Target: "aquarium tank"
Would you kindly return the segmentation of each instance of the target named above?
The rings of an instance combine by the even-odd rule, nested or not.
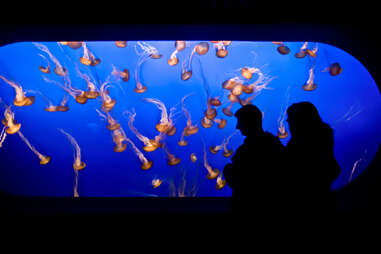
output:
[[[364,171],[375,155],[381,140],[381,96],[376,84],[367,70],[359,61],[343,50],[329,44],[314,42],[229,41],[80,41],[38,42],[26,41],[0,46],[0,107],[2,118],[0,141],[0,191],[14,195],[56,197],[229,197],[232,193],[222,174],[224,166],[229,163],[236,150],[245,139],[236,128],[235,112],[243,105],[254,104],[262,111],[264,130],[276,135],[285,146],[290,138],[285,111],[293,103],[304,101],[313,102],[324,121],[334,129],[335,155],[342,172],[332,185],[332,190],[338,190],[352,181]],[[257,158],[253,153],[253,168]]]

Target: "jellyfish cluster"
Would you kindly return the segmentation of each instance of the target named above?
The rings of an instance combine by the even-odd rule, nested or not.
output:
[[[17,133],[30,149],[38,158],[41,165],[45,165],[54,160],[55,154],[45,155],[39,152],[21,132],[24,123],[18,121],[11,107],[33,107],[36,100],[40,99],[46,106],[40,109],[55,115],[70,111],[69,103],[76,103],[85,106],[91,100],[97,101],[97,106],[93,109],[109,133],[105,138],[111,140],[114,146],[107,148],[118,154],[129,150],[133,152],[140,163],[140,169],[144,172],[155,169],[156,163],[150,155],[153,151],[162,150],[168,167],[176,167],[184,163],[197,164],[200,170],[210,184],[214,185],[216,190],[225,189],[226,183],[222,175],[223,168],[216,168],[213,164],[213,158],[221,153],[224,158],[230,158],[235,152],[230,146],[231,140],[239,131],[230,131],[223,139],[208,147],[200,131],[201,128],[210,134],[224,130],[234,114],[233,107],[238,104],[242,106],[252,103],[263,91],[272,89],[271,84],[277,77],[270,74],[258,65],[243,65],[219,84],[220,94],[214,95],[205,79],[204,70],[208,68],[203,62],[203,57],[210,51],[215,51],[215,58],[221,61],[227,61],[232,55],[229,48],[235,43],[231,41],[205,41],[199,42],[175,41],[171,53],[167,56],[148,42],[139,41],[135,43],[124,41],[116,41],[108,45],[121,50],[134,50],[137,61],[132,69],[105,61],[102,57],[102,53],[92,49],[90,43],[82,41],[61,41],[56,44],[61,49],[81,52],[81,56],[76,59],[67,54],[65,61],[56,57],[44,43],[33,43],[37,51],[36,55],[41,59],[41,64],[34,69],[41,73],[41,85],[57,87],[63,91],[64,96],[55,100],[40,91],[24,91],[23,85],[0,72],[1,86],[9,85],[14,91],[13,105],[7,105],[2,98],[1,104],[5,108],[0,137],[0,147],[2,147],[7,136]],[[195,115],[191,110],[194,97],[200,97],[195,93],[188,93],[177,99],[178,103],[173,106],[167,105],[159,98],[144,95],[152,88],[142,78],[145,65],[153,65],[162,57],[173,70],[178,63],[182,70],[178,74],[179,81],[185,84],[195,77],[195,57],[200,65],[197,74],[202,80],[202,88],[205,98],[202,105],[205,109],[201,115]],[[114,110],[116,104],[123,103],[109,90],[116,87],[120,87],[122,93],[126,94],[126,101],[130,95],[125,92],[124,87],[133,87],[133,96],[139,96],[141,102],[158,116],[159,120],[147,118],[146,122],[152,122],[156,128],[152,130],[156,135],[149,134],[135,123],[139,112],[132,108],[124,108],[122,113]],[[74,152],[73,166],[74,172],[74,180],[73,197],[80,197],[79,177],[83,170],[91,170],[81,156],[82,150],[75,137],[59,126],[55,126],[56,130],[69,140],[61,149],[69,149],[69,142]],[[314,91],[317,87],[314,77],[316,72],[314,60],[319,55],[317,42],[311,48],[306,41],[295,55],[295,58],[309,58],[310,67],[308,73],[308,80],[299,87],[305,91]],[[185,192],[186,177],[182,174],[182,183],[176,187],[174,183],[159,174],[150,180],[152,190],[163,188],[166,183],[169,187],[171,196],[197,195],[197,188],[193,188],[191,194]],[[198,157],[194,151],[188,151],[188,161],[184,162],[172,145],[168,145],[176,133],[181,137],[175,141],[179,149],[188,147],[192,142],[194,146],[198,145],[203,155]],[[278,127],[278,137],[283,139],[288,137],[284,122],[289,99],[289,92],[284,99],[277,123]],[[335,62],[322,71],[337,77],[342,71],[339,62]],[[273,54],[290,55],[290,49],[284,42],[273,42],[277,47]],[[99,66],[108,64],[111,70],[106,78],[102,80],[99,76],[94,74]],[[201,136],[202,145],[196,144],[194,140],[195,136]],[[185,126],[177,123],[184,120]],[[77,77],[76,82],[72,82],[73,77]],[[214,124],[218,128],[211,128]],[[83,84],[78,84],[79,79]]]

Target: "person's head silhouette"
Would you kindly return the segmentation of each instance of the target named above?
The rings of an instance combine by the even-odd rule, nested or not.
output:
[[[298,102],[300,103],[295,103],[290,106],[287,110],[288,119],[287,120],[289,127],[290,132],[292,137],[304,136],[313,134],[314,130],[319,127],[320,128],[323,123],[318,111],[316,107],[312,103],[308,102]]]
[[[254,136],[263,133],[262,122],[262,113],[256,106],[249,104],[242,107],[238,110],[236,111],[235,116],[237,119],[237,124],[236,128],[241,131],[242,135],[245,136]]]

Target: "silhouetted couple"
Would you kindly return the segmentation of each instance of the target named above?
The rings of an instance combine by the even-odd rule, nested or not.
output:
[[[235,114],[237,121],[237,127],[246,138],[243,143],[236,151],[232,159],[232,163],[225,166],[223,174],[228,184],[232,189],[232,202],[233,212],[245,214],[253,214],[280,215],[284,214],[301,215],[321,213],[325,214],[334,212],[335,207],[334,196],[329,188],[340,172],[340,168],[334,157],[333,131],[327,124],[322,121],[317,110],[314,105],[308,102],[302,102],[291,105],[287,110],[289,130],[291,137],[285,148],[279,138],[262,129],[262,113],[255,105],[242,106]]]

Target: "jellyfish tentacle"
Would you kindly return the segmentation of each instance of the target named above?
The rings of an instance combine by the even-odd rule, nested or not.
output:
[[[21,132],[21,131],[16,132],[18,133],[20,137],[26,144],[30,149],[40,160],[40,164],[44,165],[45,164],[49,163],[51,159],[50,156],[45,156],[43,155],[39,152],[37,150]]]
[[[0,134],[0,148],[1,148],[4,142],[7,135],[6,130],[6,126],[4,126]]]
[[[70,134],[59,128],[58,130],[67,137],[71,144],[74,149],[75,149],[74,158],[73,168],[76,170],[81,170],[86,167],[86,166],[85,162],[81,161],[81,151],[79,146],[76,140]]]

